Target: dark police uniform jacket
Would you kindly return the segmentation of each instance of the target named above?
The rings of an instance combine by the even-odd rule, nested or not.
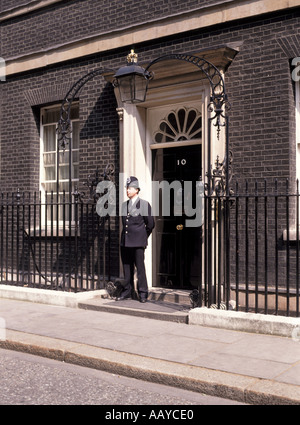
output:
[[[142,247],[146,248],[148,243],[147,241],[155,225],[154,220],[152,216],[151,208],[150,204],[146,201],[142,199],[138,198],[131,208],[128,200],[122,204],[122,223],[123,227],[121,235],[121,246],[124,247],[134,248],[135,247]]]

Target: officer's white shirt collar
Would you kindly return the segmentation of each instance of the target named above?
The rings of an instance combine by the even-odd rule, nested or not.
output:
[[[136,195],[129,200],[129,202],[132,204],[130,205],[134,205],[134,203],[138,200],[139,196],[137,193]]]

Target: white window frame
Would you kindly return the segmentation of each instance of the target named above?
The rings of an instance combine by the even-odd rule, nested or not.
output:
[[[46,123],[43,122],[43,118],[46,111],[56,110],[60,110],[60,105],[54,105],[52,106],[46,106],[40,109],[40,189],[42,197],[42,203],[46,202],[46,185],[48,184],[53,185],[54,190],[53,191],[53,195],[54,205],[57,201],[56,189],[57,177],[57,145],[58,141],[57,132],[55,131],[55,151],[49,151],[48,154],[54,154],[55,160],[55,175],[53,180],[45,180],[45,169],[46,167],[44,163],[44,131],[45,127],[54,126],[56,131],[57,129],[57,121]],[[62,216],[58,213],[58,221],[56,215],[56,208],[53,208],[54,216],[52,226],[56,226],[58,224],[60,228],[64,226],[63,223]],[[72,193],[74,190],[75,186],[79,181],[79,176],[74,177],[73,154],[72,155]],[[79,164],[79,145],[74,149],[72,143],[72,153],[77,152],[78,158],[78,166]],[[69,151],[67,146],[65,153],[66,162],[69,163]],[[69,178],[60,179],[60,184],[66,183],[69,184]],[[71,119],[71,131],[75,121],[79,123],[79,118]],[[45,209],[43,208],[42,216],[43,222],[43,226],[45,226]],[[48,213],[47,216],[47,226],[51,226],[51,219]],[[65,227],[69,221],[69,216],[67,212],[65,219],[66,220]],[[72,216],[71,224],[74,225],[74,211],[72,211]],[[65,190],[66,199],[68,196],[70,191]],[[47,190],[47,195],[51,197],[51,191]],[[78,101],[72,106],[79,107]],[[59,191],[59,196],[63,196],[63,191]],[[67,200],[65,204],[69,204]]]

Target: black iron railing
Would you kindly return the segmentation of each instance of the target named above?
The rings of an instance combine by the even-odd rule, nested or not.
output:
[[[198,294],[193,294],[193,306],[204,306],[250,312],[300,317],[300,204],[299,183],[291,194],[289,181],[281,185],[276,182],[270,186],[266,182],[240,185],[236,185],[229,195],[222,193],[204,196],[203,240],[199,242],[202,252],[202,278],[199,283]],[[119,274],[118,242],[119,238],[118,217],[99,217],[96,211],[96,198],[85,202],[75,190],[71,199],[64,192],[58,200],[55,194],[27,193],[0,194],[0,283],[5,284],[68,291],[84,291],[105,288],[108,281]]]
[[[1,284],[15,285],[69,291],[78,291],[93,290],[103,288],[105,284],[111,277],[111,248],[110,217],[99,217],[96,212],[95,201],[85,202],[81,199],[78,192],[73,193],[71,200],[68,194],[64,193],[58,199],[54,193],[22,193],[0,194],[0,278]]]
[[[300,199],[298,181],[294,193],[289,193],[290,181],[280,186],[277,181],[270,187],[265,180],[260,186],[256,181],[251,186],[247,181],[242,188],[237,184],[230,196],[205,196],[204,238],[202,247],[203,251],[203,274],[198,305],[204,305],[209,307],[231,309],[239,311],[292,316],[299,316],[300,246]]]

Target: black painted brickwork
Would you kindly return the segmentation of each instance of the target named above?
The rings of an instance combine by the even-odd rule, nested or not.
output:
[[[295,116],[294,89],[291,77],[290,60],[296,56],[300,56],[300,13],[297,9],[287,13],[277,14],[197,31],[191,33],[154,42],[150,41],[134,47],[142,61],[149,61],[166,53],[175,52],[193,52],[226,44],[239,45],[240,51],[226,74],[226,86],[231,105],[230,118],[230,146],[234,155],[234,173],[241,183],[248,178],[253,187],[255,179],[273,181],[276,177],[282,180],[295,177]],[[124,64],[125,58],[131,46],[101,56],[95,56],[42,70],[8,78],[6,83],[0,85],[1,106],[1,191],[32,190],[39,190],[39,109],[41,105],[60,102],[70,86],[83,75],[101,65],[108,68],[117,69]],[[83,184],[87,177],[98,166],[100,170],[109,162],[114,162],[118,174],[119,154],[119,126],[113,89],[99,76],[85,86],[79,96],[81,129],[80,152],[80,190],[84,190]],[[48,45],[58,39],[52,37],[52,21],[61,7],[53,7],[1,24],[0,56],[5,56],[2,52],[16,55]],[[72,20],[72,25],[64,35],[67,39],[74,37],[78,38],[99,29],[94,20],[90,20],[94,26],[87,26],[83,19]],[[77,1],[72,7],[69,1],[65,6],[74,17],[83,4],[98,7],[101,2]],[[17,33],[12,38],[12,29],[20,28],[26,46],[21,47]],[[118,249],[118,227],[116,223],[113,243],[116,254]],[[141,7],[135,11],[142,22],[146,15]],[[40,19],[45,31],[41,34],[34,25]],[[117,25],[125,14],[123,8],[118,14]],[[110,22],[110,30],[116,25]],[[163,13],[171,13],[169,8]]]
[[[3,57],[12,57],[39,49],[43,49],[89,36],[135,25],[164,17],[189,11],[197,8],[216,3],[216,0],[189,0],[185,1],[177,0],[139,0],[109,0],[69,0],[56,3],[49,7],[34,11],[27,15],[22,16],[3,22],[2,26],[5,32],[1,53]]]
[[[291,77],[290,60],[297,52],[297,41],[300,36],[299,11],[262,18],[257,22],[253,20],[221,26],[191,33],[183,37],[174,37],[154,43],[146,43],[135,47],[142,61],[147,61],[169,52],[191,52],[220,46],[229,43],[240,46],[240,51],[226,74],[226,86],[232,108],[230,112],[230,146],[234,153],[234,168],[236,176],[240,178],[282,178],[295,176],[295,132],[293,83]],[[2,109],[1,114],[1,141],[2,145],[1,160],[1,185],[4,190],[12,190],[16,185],[24,188],[37,189],[39,168],[39,130],[35,113],[38,109],[32,107],[51,102],[60,102],[68,88],[82,75],[100,65],[115,69],[124,64],[125,57],[130,47],[103,57],[95,57],[35,72],[8,78],[6,84],[1,86]],[[118,119],[115,110],[116,104],[112,90],[104,81],[102,77],[98,77],[82,90],[80,97],[81,139],[81,178],[85,177],[100,160],[102,147],[104,147],[106,158],[118,162]],[[31,20],[28,14],[27,26],[30,33]],[[104,113],[105,123],[101,118]],[[77,6],[82,2],[75,2]]]

